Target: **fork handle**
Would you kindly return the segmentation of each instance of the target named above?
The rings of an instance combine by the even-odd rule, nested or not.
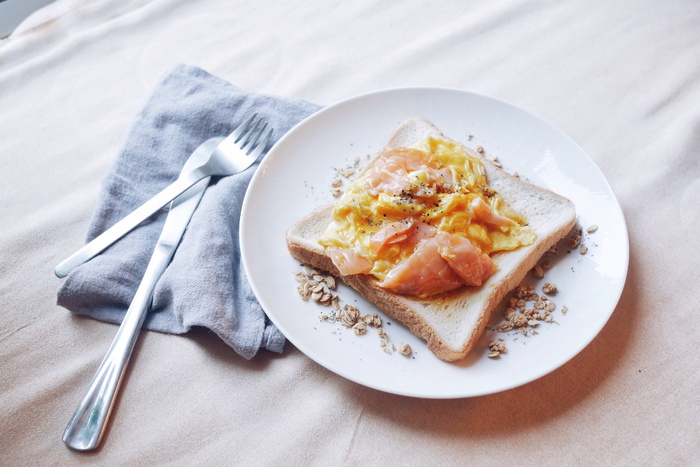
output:
[[[159,246],[156,249],[129,308],[107,353],[92,380],[86,393],[66,428],[62,439],[67,446],[80,451],[96,450],[102,438],[120,386],[151,300],[156,283],[171,259],[175,247]]]
[[[57,277],[63,278],[76,267],[94,257],[134,228],[153,214],[200,180],[212,174],[205,173],[202,168],[198,167],[177,180],[156,195],[138,208],[88,243],[55,267],[54,272]]]

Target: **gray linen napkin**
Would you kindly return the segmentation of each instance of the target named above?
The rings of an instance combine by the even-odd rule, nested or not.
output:
[[[188,157],[203,142],[210,137],[227,135],[255,111],[275,129],[270,146],[297,123],[320,108],[305,101],[246,92],[196,67],[179,65],[163,78],[134,122],[114,165],[105,177],[96,209],[89,226],[88,242],[175,180]],[[198,325],[211,330],[243,357],[252,358],[261,347],[277,352],[282,352],[285,338],[266,317],[249,286],[240,257],[239,244],[239,222],[242,199],[257,165],[240,174],[213,179],[196,210],[172,260],[155,288],[152,307],[144,322],[144,328],[168,333],[181,334]],[[96,257],[72,271],[58,290],[57,304],[74,312],[112,323],[120,323],[141,280],[167,215],[166,208],[146,221]]]

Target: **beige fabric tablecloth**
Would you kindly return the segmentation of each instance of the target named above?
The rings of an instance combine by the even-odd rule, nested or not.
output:
[[[272,465],[429,465],[697,465],[700,454],[700,376],[697,273],[700,263],[697,241],[700,223],[700,3],[694,1],[540,2],[516,1],[478,2],[373,1],[337,2],[134,0],[60,0],[29,18],[0,48],[0,465]],[[631,250],[629,274],[619,305],[600,335],[568,364],[533,383],[495,395],[457,400],[424,400],[390,395],[355,384],[319,366],[289,344],[282,356],[265,352],[246,362],[213,335],[197,330],[183,337],[143,332],[104,444],[97,453],[81,454],[67,449],[60,440],[64,429],[117,327],[73,315],[55,305],[54,265],[82,244],[102,178],[115,157],[131,121],[162,74],[178,62],[195,65],[250,91],[297,97],[325,105],[367,91],[409,85],[449,86],[499,97],[544,118],[572,137],[597,163],[619,197],[628,224]]]

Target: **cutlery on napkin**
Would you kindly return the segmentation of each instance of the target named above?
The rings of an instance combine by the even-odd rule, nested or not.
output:
[[[276,129],[271,145],[297,123],[321,107],[306,101],[247,92],[196,67],[179,65],[165,75],[133,123],[125,142],[113,166],[105,177],[99,200],[88,230],[88,241],[94,238],[173,181],[187,158],[200,143],[211,137],[229,133],[249,115],[256,112]],[[254,169],[239,174],[213,179],[193,215],[177,250],[154,290],[150,313],[146,317],[143,326],[147,329],[181,335],[196,325],[210,329],[244,358],[251,358],[262,348],[281,353],[285,338],[266,317],[250,288],[240,258],[238,231],[241,205]],[[164,211],[151,217],[100,254],[72,271],[58,290],[57,304],[74,312],[112,323],[121,322],[139,284],[167,215]]]

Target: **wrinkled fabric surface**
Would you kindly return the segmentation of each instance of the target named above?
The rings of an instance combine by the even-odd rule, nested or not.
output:
[[[256,114],[274,129],[268,148],[294,125],[319,108],[315,105],[298,99],[283,98],[244,91],[196,67],[180,64],[164,76],[133,123],[123,147],[105,178],[96,209],[88,229],[88,242],[145,202],[176,179],[187,159],[198,146],[209,138],[228,135],[251,115]],[[214,177],[194,213],[171,262],[156,285],[151,310],[144,320],[144,328],[163,332],[181,334],[198,325],[213,331],[244,358],[252,358],[261,347],[277,352],[282,351],[286,339],[267,318],[251,290],[241,260],[238,233],[242,202],[249,182],[256,168],[257,164],[243,172],[226,177]],[[127,234],[101,254],[73,270],[58,291],[58,304],[72,311],[112,323],[120,323],[140,283],[167,215],[165,208]]]
[[[220,0],[60,0],[28,19],[9,39],[0,41],[0,368],[0,465],[380,465],[551,465],[695,465],[699,456],[700,329],[694,324],[700,292],[693,279],[700,259],[694,240],[700,228],[700,2],[685,0],[531,2],[518,0],[440,2],[360,0],[354,2],[288,1],[231,2]],[[624,211],[630,242],[629,272],[619,304],[596,338],[569,362],[539,379],[501,393],[456,400],[424,400],[383,393],[352,382],[317,364],[288,342],[281,354],[263,349],[247,361],[210,330],[197,325],[183,335],[142,331],[101,449],[92,455],[71,452],[60,438],[118,328],[55,305],[60,280],[53,275],[54,266],[82,245],[101,198],[102,182],[116,163],[135,120],[166,73],[181,63],[196,66],[244,91],[328,105],[353,96],[382,89],[418,85],[457,88],[503,99],[550,122],[581,146],[608,180]],[[587,310],[585,299],[569,306],[568,318]],[[508,354],[483,363],[509,369]],[[157,302],[169,302],[166,289],[161,287]],[[359,140],[354,147],[363,156],[367,148]],[[377,359],[392,359],[377,346]],[[524,348],[539,342],[522,338]]]

